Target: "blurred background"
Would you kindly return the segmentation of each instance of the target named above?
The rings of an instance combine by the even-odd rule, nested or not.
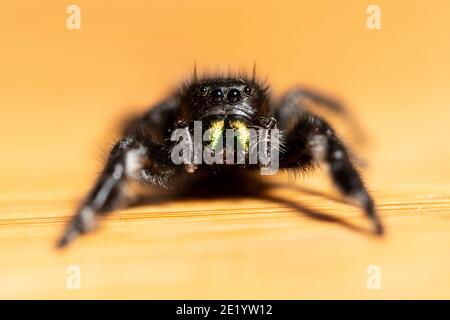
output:
[[[27,1],[19,0],[0,3],[0,32],[1,48],[0,71],[0,131],[1,139],[0,180],[1,226],[0,297],[112,297],[267,298],[348,297],[450,297],[448,214],[450,166],[449,138],[450,64],[450,3],[444,0],[390,1],[384,0],[246,1],[173,1]],[[116,128],[122,118],[146,109],[191,75],[195,62],[200,70],[251,70],[255,62],[259,76],[268,79],[274,94],[278,95],[294,85],[307,85],[337,97],[346,103],[367,133],[368,141],[365,147],[354,146],[368,164],[365,176],[394,235],[382,243],[327,226],[328,235],[318,232],[323,224],[315,222],[288,232],[290,239],[258,233],[260,237],[250,244],[245,239],[239,242],[249,252],[236,252],[236,246],[224,238],[222,256],[212,258],[201,246],[198,232],[179,239],[172,233],[164,239],[164,224],[158,225],[161,237],[132,256],[142,265],[123,265],[127,250],[143,240],[128,238],[133,230],[115,231],[116,250],[104,249],[113,244],[96,235],[84,240],[69,253],[55,253],[50,245],[101,167],[102,154],[114,140]],[[365,265],[377,259],[384,262],[391,288],[376,294],[365,289]],[[87,264],[93,285],[75,293],[65,290],[65,266],[69,263]],[[81,30],[69,30],[66,26],[67,8],[72,3],[81,8]],[[369,30],[365,24],[369,16],[366,11],[372,3],[381,8],[381,30]],[[140,273],[117,284],[107,270],[115,267]],[[264,258],[252,255],[261,237],[271,241]],[[179,260],[174,259],[182,239],[187,249],[197,248]],[[106,251],[95,261],[97,245]],[[115,232],[110,222],[101,232]],[[278,250],[289,242],[293,251]],[[347,284],[356,274],[361,283]],[[168,267],[175,276],[161,276]],[[357,268],[350,260],[361,256]],[[243,269],[243,255],[251,256]],[[362,215],[357,209],[351,208],[355,216]],[[132,289],[139,284],[141,295]],[[194,204],[203,209],[208,203]],[[209,279],[203,281],[200,272]]]

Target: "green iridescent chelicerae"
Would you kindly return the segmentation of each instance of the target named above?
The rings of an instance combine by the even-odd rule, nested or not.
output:
[[[227,126],[224,120],[216,120],[211,122],[209,128],[209,134],[210,144],[212,149],[217,151],[222,147],[224,139],[223,136],[227,129],[234,130],[238,143],[242,146],[243,150],[247,152],[249,148],[250,134],[249,130],[245,122],[238,119],[234,119],[227,122]]]

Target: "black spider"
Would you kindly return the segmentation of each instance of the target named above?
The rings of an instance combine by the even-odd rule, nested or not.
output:
[[[248,128],[261,128],[271,130],[279,129],[282,143],[280,147],[279,162],[280,169],[290,169],[304,171],[313,167],[315,163],[322,162],[328,164],[331,178],[343,195],[357,201],[373,224],[375,233],[382,234],[383,229],[375,211],[374,203],[367,191],[359,174],[352,163],[345,145],[338,139],[330,125],[321,118],[307,110],[303,102],[308,100],[319,104],[337,112],[343,112],[342,107],[336,102],[313,91],[299,88],[291,90],[278,101],[272,102],[266,86],[252,78],[241,76],[212,77],[204,76],[199,79],[195,75],[193,80],[164,101],[152,108],[142,116],[130,122],[123,131],[123,137],[112,149],[107,162],[95,185],[70,222],[58,244],[61,248],[77,236],[90,230],[95,226],[97,216],[110,212],[125,204],[125,200],[133,196],[134,192],[129,183],[136,182],[149,188],[168,189],[183,187],[195,177],[209,178],[220,175],[229,177],[235,174],[254,172],[265,165],[260,162],[251,164],[209,163],[193,163],[191,155],[181,152],[184,162],[176,164],[171,154],[177,142],[170,138],[176,129],[183,130],[187,135],[180,139],[193,150],[199,146],[194,146],[193,131],[194,121],[200,121],[204,129],[212,129],[211,139],[216,139],[229,129],[236,130],[245,154],[249,154],[248,139]],[[222,150],[215,148],[213,154]],[[227,146],[222,151],[229,151]]]

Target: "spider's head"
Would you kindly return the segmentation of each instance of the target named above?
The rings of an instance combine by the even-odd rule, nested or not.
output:
[[[241,147],[245,154],[249,151],[251,132],[248,130],[253,127],[261,127],[260,119],[268,116],[269,110],[269,97],[267,93],[267,87],[253,80],[250,80],[244,77],[215,77],[213,78],[204,78],[200,80],[195,80],[187,86],[181,92],[181,98],[182,112],[181,119],[184,122],[192,123],[200,120],[205,134],[208,129],[210,143],[215,152],[222,152],[223,157],[227,153],[236,154],[238,143]],[[234,132],[237,144],[222,146],[224,142],[228,141],[226,136],[230,130]]]
[[[254,81],[243,78],[208,78],[195,81],[185,89],[183,97],[184,103],[183,102],[184,113],[191,120],[202,120],[211,118],[232,120],[234,118],[244,119],[248,123],[253,123],[256,118],[260,116],[266,116],[268,112],[268,103],[266,93],[266,88]]]

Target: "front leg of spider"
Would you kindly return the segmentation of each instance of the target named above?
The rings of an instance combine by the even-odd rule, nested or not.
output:
[[[277,127],[277,121],[275,118],[271,117],[259,117],[259,119],[258,120],[261,126],[266,129],[273,129]]]
[[[280,167],[289,168],[299,168],[304,169],[310,167],[316,162],[321,162],[328,165],[330,174],[333,181],[336,186],[343,195],[357,202],[371,221],[374,227],[375,234],[383,234],[383,227],[376,213],[373,200],[366,189],[360,175],[352,163],[345,145],[341,142],[335,134],[333,129],[321,118],[310,113],[307,113],[300,116],[296,121],[296,125],[290,128],[286,135],[286,149],[280,161]]]
[[[133,137],[123,139],[116,144],[111,151],[106,165],[93,188],[87,197],[69,223],[62,236],[57,244],[58,247],[64,247],[78,236],[91,230],[95,227],[98,216],[102,215],[121,207],[125,205],[127,200],[131,195],[127,187],[129,182],[137,182],[152,186],[164,188],[172,177],[176,174],[176,168],[172,166],[168,159],[168,154],[164,147],[147,141],[141,138]]]

